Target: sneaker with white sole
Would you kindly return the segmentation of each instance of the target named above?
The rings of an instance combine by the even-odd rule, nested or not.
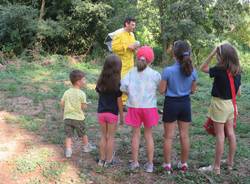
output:
[[[92,151],[96,149],[96,146],[89,143],[88,144],[83,146],[83,152],[87,153]]]
[[[150,173],[152,173],[154,168],[154,165],[149,163],[146,163],[144,166],[145,172]]]
[[[105,160],[99,160],[97,164],[98,166],[103,167],[105,163]]]
[[[171,174],[173,171],[172,166],[171,168],[171,164],[163,163],[163,165],[162,166],[164,170],[165,170],[167,174]]]
[[[139,168],[139,163],[137,162],[132,161],[131,163],[130,161],[129,168],[129,169],[133,171]]]
[[[119,162],[114,161],[116,160],[112,160],[110,161],[105,161],[104,166],[105,168],[109,168],[114,166]]]
[[[72,154],[72,149],[65,149],[65,157],[67,158],[71,158]]]
[[[184,163],[178,162],[177,167],[182,173],[186,173],[188,169],[188,167],[187,163]]]

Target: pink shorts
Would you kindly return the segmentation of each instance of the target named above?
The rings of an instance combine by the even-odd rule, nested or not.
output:
[[[134,127],[140,127],[142,124],[143,122],[144,126],[145,127],[150,128],[153,126],[154,126],[158,125],[159,117],[157,108],[128,108],[128,111],[125,120],[127,125]]]
[[[101,124],[108,123],[115,123],[115,125],[118,121],[118,115],[112,114],[114,113],[105,112],[103,113],[99,113],[97,114],[99,123]]]

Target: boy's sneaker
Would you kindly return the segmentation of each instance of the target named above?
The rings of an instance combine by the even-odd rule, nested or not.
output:
[[[67,158],[71,158],[72,154],[72,149],[65,149],[65,157]]]
[[[104,166],[105,168],[109,168],[115,165],[116,164],[118,163],[114,160],[111,161],[107,162],[109,161],[105,161]]]
[[[146,163],[144,166],[145,172],[150,173],[154,172],[153,171],[154,165],[149,163]]]
[[[188,167],[187,163],[184,163],[178,162],[177,167],[182,173],[186,173],[188,169]]]
[[[83,146],[83,152],[87,153],[92,151],[96,149],[96,146],[89,143],[88,144]]]
[[[97,164],[99,165],[97,166],[103,167],[105,163],[105,160],[99,160]]]
[[[167,164],[165,163],[162,165],[167,174],[171,174],[173,171],[171,165],[172,164]]]
[[[139,163],[137,162],[132,161],[131,163],[130,161],[129,168],[129,169],[133,171],[139,168]]]

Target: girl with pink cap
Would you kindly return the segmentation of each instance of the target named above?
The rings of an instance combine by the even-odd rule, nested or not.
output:
[[[150,66],[154,59],[154,53],[151,47],[147,46],[143,46],[137,50],[137,66],[131,69],[122,81],[120,89],[124,92],[128,94],[128,98],[127,103],[128,111],[125,120],[126,124],[132,127],[132,160],[130,163],[130,169],[133,170],[139,168],[138,156],[138,152],[140,140],[141,129],[142,123],[144,127],[144,136],[146,141],[147,155],[148,162],[145,165],[145,172],[153,172],[153,163],[154,147],[154,143],[152,135],[152,127],[158,125],[159,116],[157,109],[157,103],[156,92],[158,88],[161,77],[160,73],[152,69]]]

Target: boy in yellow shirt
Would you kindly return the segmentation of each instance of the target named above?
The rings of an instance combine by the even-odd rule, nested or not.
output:
[[[74,70],[70,73],[69,77],[71,82],[73,86],[70,89],[66,90],[61,100],[61,105],[64,111],[63,120],[64,118],[64,123],[65,127],[64,127],[66,135],[65,144],[65,157],[70,158],[72,154],[72,138],[74,134],[75,129],[78,135],[78,136],[82,138],[83,145],[83,151],[85,152],[89,152],[96,148],[93,146],[88,142],[88,137],[86,134],[86,129],[84,119],[85,121],[85,116],[83,111],[87,108],[86,94],[80,89],[85,86],[86,81],[85,80],[85,75],[82,71],[78,70]]]

